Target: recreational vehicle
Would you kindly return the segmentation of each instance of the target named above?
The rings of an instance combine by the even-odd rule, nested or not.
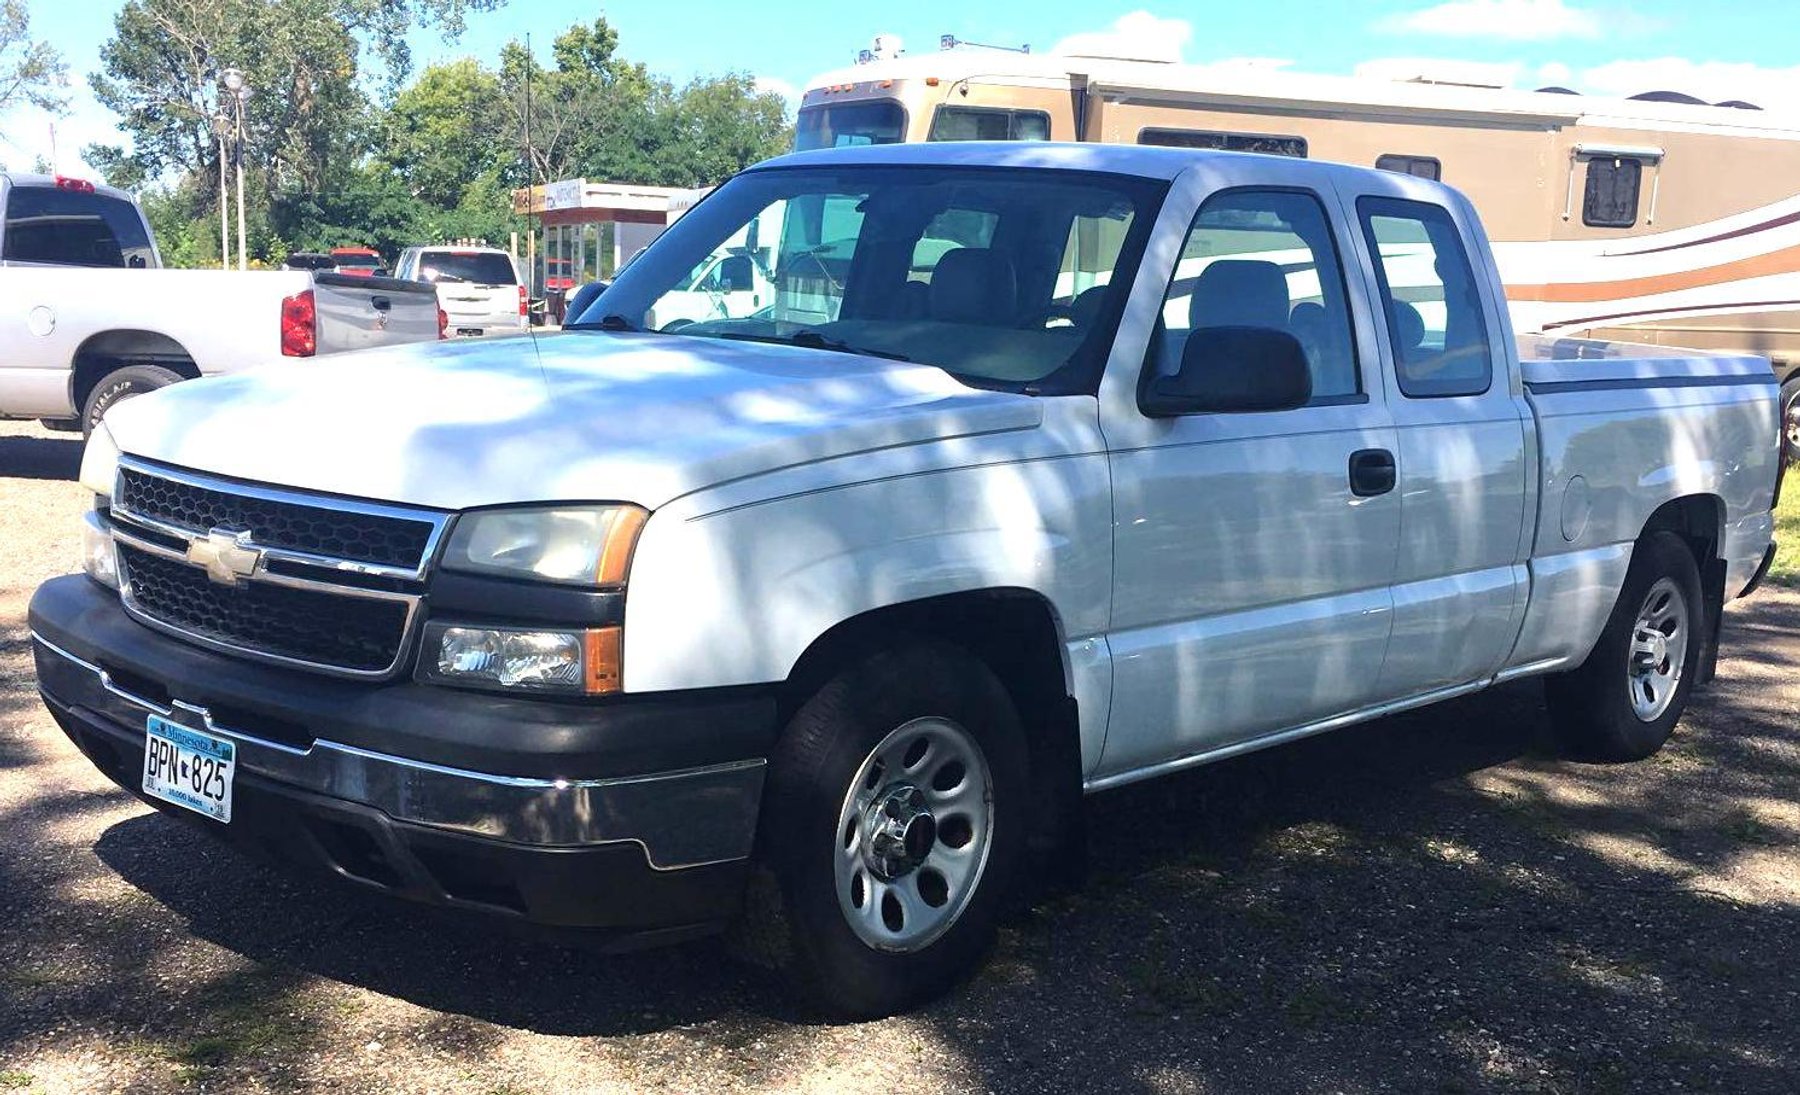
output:
[[[1629,99],[1582,96],[1557,87],[1528,91],[1469,83],[1467,73],[1418,73],[1394,81],[1311,75],[1239,63],[1192,65],[955,47],[899,56],[891,45],[852,67],[823,75],[806,91],[798,114],[796,147],[958,140],[1048,140],[1160,145],[1267,153],[1377,167],[1451,183],[1472,198],[1491,234],[1513,315],[1521,331],[1750,352],[1771,357],[1780,378],[1789,446],[1800,447],[1800,120],[1785,104],[1707,103],[1685,94],[1653,90]]]

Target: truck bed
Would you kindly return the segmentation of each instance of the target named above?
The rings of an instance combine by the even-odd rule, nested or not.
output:
[[[1659,506],[1698,493],[1716,501],[1716,512],[1697,533],[1717,539],[1719,556],[1725,563],[1722,598],[1734,599],[1761,566],[1773,529],[1772,507],[1780,454],[1771,426],[1777,418],[1778,384],[1766,358],[1613,342],[1521,335],[1518,342],[1524,390],[1536,416],[1540,438],[1539,514],[1533,549],[1533,592],[1517,663],[1573,661],[1585,656],[1585,640],[1596,634],[1629,565],[1633,543]]]

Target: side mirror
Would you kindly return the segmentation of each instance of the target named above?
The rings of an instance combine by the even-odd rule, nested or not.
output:
[[[722,259],[719,268],[719,285],[722,292],[748,292],[754,289],[754,269],[751,261],[747,256],[735,255]]]
[[[1225,326],[1196,328],[1188,335],[1177,374],[1151,379],[1139,401],[1143,412],[1153,418],[1205,413],[1241,413],[1289,410],[1305,406],[1312,398],[1312,376],[1302,344],[1289,332],[1263,327]]]

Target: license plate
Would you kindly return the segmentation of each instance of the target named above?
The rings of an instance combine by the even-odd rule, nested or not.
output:
[[[148,795],[228,824],[231,820],[235,749],[234,743],[171,722],[151,714],[147,720],[147,733],[142,789]]]
[[[460,336],[469,336],[478,337],[484,335],[484,329],[480,328],[470,328],[465,327],[458,328],[456,333]]]

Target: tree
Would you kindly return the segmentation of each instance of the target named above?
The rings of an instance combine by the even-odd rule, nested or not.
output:
[[[512,114],[497,76],[471,57],[426,68],[414,83],[399,93],[379,126],[381,135],[377,155],[401,177],[415,197],[446,210],[458,206],[472,180],[515,174],[516,158],[511,132]]]
[[[67,84],[66,67],[58,52],[47,43],[32,39],[29,32],[29,16],[21,0],[0,0],[0,114],[17,105],[30,105],[54,112],[61,112],[67,101],[58,91]]]

